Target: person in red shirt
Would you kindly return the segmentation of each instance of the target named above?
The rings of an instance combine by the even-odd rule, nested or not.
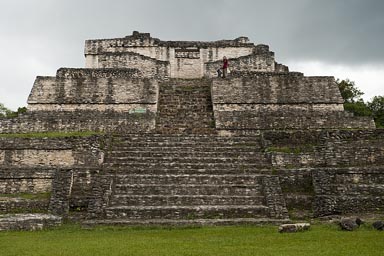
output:
[[[221,77],[226,78],[228,69],[228,60],[225,55],[223,58],[223,68],[222,66],[223,72],[223,76]]]

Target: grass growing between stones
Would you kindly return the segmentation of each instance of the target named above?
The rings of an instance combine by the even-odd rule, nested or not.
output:
[[[167,229],[162,228],[99,227],[89,230],[84,230],[72,225],[66,225],[56,229],[34,232],[0,232],[0,255],[127,255],[165,255],[169,256],[176,255],[226,255],[296,255],[383,255],[384,247],[384,232],[380,232],[367,227],[362,227],[354,232],[348,232],[340,231],[337,226],[315,225],[308,232],[289,234],[279,234],[275,226],[256,227],[248,226],[226,227],[182,228]]]
[[[43,193],[26,193],[8,194],[0,194],[0,197],[11,198],[19,198],[31,200],[46,200],[50,199],[51,195],[51,193],[49,192],[45,192]]]

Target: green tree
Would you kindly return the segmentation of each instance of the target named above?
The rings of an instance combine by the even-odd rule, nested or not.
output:
[[[4,106],[4,104],[0,103],[0,117],[7,117],[12,114],[12,111]]]
[[[361,100],[362,101],[352,102],[354,103],[346,102],[344,104],[344,108],[346,111],[354,113],[355,116],[372,116],[372,112],[365,102]]]
[[[384,128],[384,96],[375,96],[372,100],[372,101],[368,103],[368,106],[371,111],[377,127]]]
[[[341,80],[337,79],[336,82],[339,88],[341,95],[345,102],[344,103],[344,109],[347,111],[354,113],[354,115],[359,116],[372,116],[372,112],[370,109],[361,97],[364,93],[357,88],[355,84],[355,82],[348,80],[350,79]]]
[[[357,88],[355,84],[355,82],[351,81],[348,79],[343,80],[337,79],[336,82],[338,86],[341,93],[342,98],[344,99],[346,103],[350,103],[359,102],[363,101],[361,97],[364,93]]]
[[[0,103],[0,118],[13,118],[18,116],[19,114],[24,113],[28,110],[27,109],[26,107],[19,107],[17,111],[13,111],[5,107],[4,104]]]

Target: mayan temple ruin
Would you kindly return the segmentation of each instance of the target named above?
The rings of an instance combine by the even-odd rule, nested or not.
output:
[[[99,224],[144,225],[213,225],[283,223],[291,219],[337,215],[384,213],[384,130],[375,128],[374,120],[367,117],[357,117],[344,110],[342,98],[334,77],[308,76],[298,72],[290,72],[288,67],[275,61],[275,54],[266,45],[250,43],[247,37],[209,42],[191,41],[163,41],[145,33],[134,32],[129,36],[113,39],[85,40],[85,68],[59,68],[55,76],[37,76],[28,99],[27,112],[14,119],[0,119],[0,226],[0,230],[15,229],[38,229],[58,224],[66,218],[88,225]],[[225,55],[229,61],[230,74],[225,78],[218,77],[217,72]],[[19,136],[46,132],[47,136]],[[76,131],[82,136],[61,136]]]

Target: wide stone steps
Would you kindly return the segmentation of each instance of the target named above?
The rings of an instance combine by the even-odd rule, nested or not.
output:
[[[113,195],[110,202],[110,206],[117,206],[121,205],[134,206],[180,206],[187,205],[191,206],[208,205],[265,205],[265,200],[264,196],[245,196],[243,195],[239,196],[233,195],[228,196],[220,195],[130,195],[120,194],[118,195]]]
[[[215,158],[219,158],[252,160],[256,159],[265,158],[265,153],[260,152],[244,151],[234,151],[230,152],[220,151],[178,151],[168,152],[164,149],[163,151],[154,151],[150,152],[146,151],[113,151],[108,154],[108,159],[111,161],[121,159],[128,157],[153,158],[159,158],[168,159],[173,158],[180,159],[182,158],[187,159],[192,157],[195,158],[205,158],[210,157]]]
[[[263,150],[263,146],[259,136],[241,136],[228,137],[184,134],[168,135],[162,134],[145,134],[141,136],[136,135],[113,138],[110,150],[106,152],[102,171],[99,181],[105,192],[101,196],[101,201],[92,207],[91,214],[95,213],[111,223],[128,225],[132,224],[155,223],[163,224],[172,222],[176,225],[192,225],[200,223],[215,225],[221,225],[241,223],[265,223],[272,219],[283,218],[287,215],[277,215],[273,202],[280,203],[280,192],[266,197],[265,192],[272,190],[265,186],[273,186],[274,177],[271,168],[271,155]],[[176,130],[182,132],[183,123],[158,123],[157,130],[168,131]],[[100,186],[95,186],[94,193],[101,193]],[[199,129],[195,123],[186,129]],[[103,207],[102,212],[96,210],[99,204]],[[169,116],[168,121],[175,117]]]
[[[117,206],[107,207],[106,212],[106,218],[147,219],[201,219],[199,218],[208,219],[217,219],[240,218],[264,218],[269,216],[269,212],[268,207],[260,205],[243,206],[235,205],[211,205],[207,206],[202,205],[198,206]]]
[[[222,168],[226,165],[212,166],[214,165],[208,166],[200,165],[198,169],[192,168],[184,168],[187,166],[176,165],[178,166],[173,166],[169,165],[165,166],[158,166],[158,164],[148,165],[144,163],[139,163],[134,165],[116,166],[110,166],[113,164],[106,164],[104,171],[106,174],[121,175],[128,174],[165,175],[188,174],[205,174],[212,175],[245,174],[261,174],[270,175],[272,174],[272,170],[268,168],[265,168],[253,165],[245,166],[236,166],[238,165]]]
[[[240,150],[242,151],[247,150],[256,152],[261,150],[261,146],[260,146],[255,143],[251,143],[225,144],[221,145],[216,143],[206,143],[196,142],[178,143],[180,144],[173,143],[161,142],[157,143],[147,142],[134,142],[128,143],[114,145],[112,151],[121,151],[144,150],[148,148],[148,150],[154,149],[157,150],[159,149],[165,152],[184,151],[200,151],[204,152],[217,151],[222,151],[226,150],[231,151],[236,151]]]
[[[81,224],[86,227],[91,227],[97,225],[113,225],[136,226],[173,226],[171,227],[179,226],[183,227],[184,226],[188,227],[193,226],[215,226],[238,225],[258,225],[271,224],[276,225],[284,223],[288,223],[292,222],[288,219],[279,219],[267,218],[238,218],[216,219],[152,219],[121,219],[113,219],[91,220],[87,220]]]
[[[151,147],[141,146],[129,146],[125,147],[122,147],[118,149],[113,149],[107,152],[108,155],[117,156],[123,156],[127,154],[144,154],[143,156],[147,156],[145,154],[149,154],[155,156],[158,154],[170,155],[191,154],[197,155],[198,154],[207,154],[216,153],[220,155],[229,156],[236,155],[245,155],[262,154],[254,147],[248,146],[218,147],[200,148],[202,147],[168,147],[160,146],[156,147],[150,146]]]
[[[262,183],[263,176],[259,175],[244,175],[240,174],[236,175],[196,175],[179,175],[181,174],[173,175],[155,175],[123,174],[119,174],[115,176],[115,184],[176,184],[181,186],[194,184],[203,185],[258,185]]]
[[[187,185],[165,184],[116,184],[114,190],[114,194],[137,195],[153,194],[160,195],[183,195],[187,194],[192,195],[223,195],[228,196],[233,195],[237,195],[254,196],[261,195],[261,191],[262,189],[260,185],[194,185]]]
[[[227,149],[228,148],[238,149],[245,148],[253,148],[254,150],[258,150],[262,148],[260,141],[250,139],[248,140],[242,140],[238,141],[229,139],[225,140],[206,140],[202,139],[186,138],[187,139],[176,141],[167,139],[161,140],[156,139],[152,140],[151,139],[145,140],[137,140],[115,141],[112,145],[114,150],[127,149],[132,147],[135,148],[145,147],[154,148],[162,147],[165,148],[181,148],[196,149],[194,148],[209,150],[213,148],[217,148],[218,149],[223,148]]]
[[[176,83],[170,86],[162,83],[159,88],[158,109],[156,120],[156,128],[157,132],[167,134],[175,132],[179,134],[186,133],[195,133],[208,134],[214,132],[205,130],[202,128],[214,128],[213,107],[211,97],[210,86],[201,81],[204,84],[196,84],[195,81],[172,81]]]
[[[139,142],[166,142],[164,141],[171,142],[182,142],[186,141],[199,142],[211,142],[209,141],[218,142],[230,143],[239,142],[243,142],[256,141],[260,142],[261,139],[260,136],[255,135],[251,136],[238,136],[232,137],[218,136],[196,135],[194,134],[186,136],[174,135],[152,134],[146,134],[145,136],[141,135],[139,136],[134,134],[129,136],[121,136],[115,139],[120,142],[132,142],[130,141]]]
[[[241,164],[245,163],[250,164],[255,164],[257,163],[266,165],[270,163],[269,158],[262,156],[257,156],[247,157],[243,156],[227,158],[228,157],[180,157],[176,156],[168,157],[152,157],[130,156],[123,157],[110,157],[108,161],[118,165],[121,164],[127,164],[139,162],[144,162],[148,164],[152,163],[167,164],[165,163],[174,164],[188,164],[197,163],[204,164],[202,163],[211,164],[218,163],[225,164],[223,163]]]
[[[236,169],[238,173],[246,173],[250,172],[257,173],[257,170],[269,167],[270,163],[261,162],[257,163],[246,163],[242,162],[230,163],[217,162],[211,163],[208,159],[206,163],[194,162],[178,163],[180,162],[145,162],[143,161],[114,163],[105,163],[105,168],[118,168],[123,169],[131,173],[139,171],[149,172],[153,173],[154,170],[160,174],[163,170],[169,170],[178,171],[187,170],[190,172],[201,173],[201,172],[214,174],[219,173],[232,173],[227,171],[230,170]]]

